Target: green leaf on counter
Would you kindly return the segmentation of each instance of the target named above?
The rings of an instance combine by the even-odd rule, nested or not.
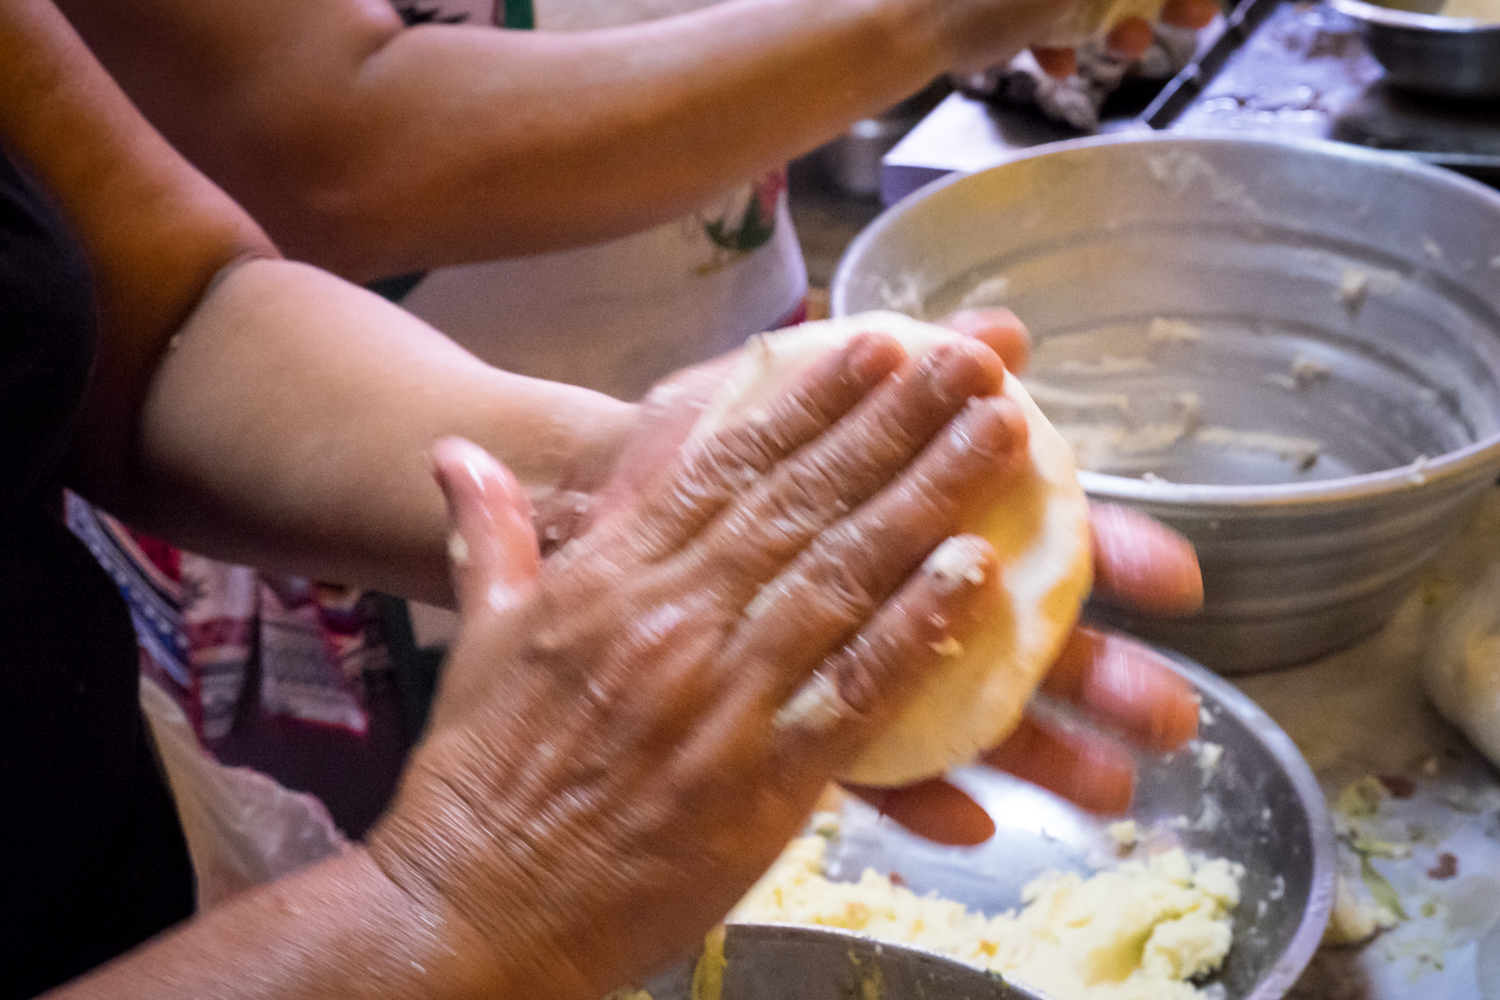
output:
[[[1353,837],[1349,843],[1350,848],[1362,857],[1377,857],[1393,860],[1403,860],[1411,856],[1411,847],[1409,843],[1381,840],[1360,834]]]
[[[1387,878],[1375,869],[1368,855],[1361,855],[1361,876],[1375,903],[1384,908],[1400,920],[1405,921],[1410,919],[1401,904],[1398,894]]]
[[[1372,775],[1367,775],[1349,784],[1339,795],[1334,804],[1335,811],[1347,817],[1353,818],[1374,816],[1378,811],[1385,792],[1378,779]]]

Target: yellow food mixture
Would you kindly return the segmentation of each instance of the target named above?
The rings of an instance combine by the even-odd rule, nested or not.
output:
[[[1202,995],[1190,980],[1218,969],[1231,945],[1231,914],[1238,901],[1242,866],[1224,859],[1194,861],[1179,848],[1131,861],[1084,879],[1076,873],[1047,872],[1024,888],[1024,908],[989,918],[935,895],[921,896],[870,869],[855,883],[832,882],[824,876],[825,838],[811,835],[795,841],[731,914],[730,921],[795,923],[847,929],[943,953],[1050,994],[1056,1000],[1197,1000]]]

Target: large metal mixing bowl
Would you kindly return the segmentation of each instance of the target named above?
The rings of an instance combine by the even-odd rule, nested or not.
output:
[[[1297,979],[1320,942],[1334,893],[1334,834],[1319,784],[1291,740],[1263,711],[1228,682],[1180,659],[1173,666],[1199,690],[1204,710],[1200,745],[1167,758],[1143,758],[1131,817],[1145,834],[1145,850],[1171,845],[1242,862],[1241,900],[1233,919],[1234,943],[1223,968],[1209,980],[1224,1000],[1279,1000]],[[943,848],[907,833],[858,802],[845,806],[841,835],[829,854],[829,877],[855,881],[866,867],[899,875],[917,894],[933,891],[990,915],[1021,906],[1023,886],[1047,869],[1090,873],[1095,866],[1110,863],[1119,847],[1100,820],[1027,783],[994,772],[973,768],[956,778],[996,818],[997,836],[978,848]],[[948,958],[847,933],[781,925],[730,925],[726,939],[722,1000],[829,1000],[876,995],[885,1000],[968,997],[977,1000],[1035,1000],[1033,993]],[[692,961],[673,968],[646,986],[653,1000],[691,1000]]]
[[[1016,309],[1037,337],[1030,382],[1040,405],[1076,444],[1090,495],[1135,506],[1184,532],[1197,547],[1207,592],[1203,612],[1179,621],[1148,620],[1101,607],[1099,615],[1227,673],[1295,664],[1349,644],[1378,628],[1412,588],[1419,568],[1461,527],[1467,509],[1500,469],[1500,191],[1396,155],[1324,142],[1152,135],[1097,138],[1044,147],[984,172],[934,182],[881,215],[851,246],[834,277],[831,299],[836,316],[887,307],[930,318],[960,305],[999,304]]]
[[[1386,82],[1403,88],[1437,96],[1473,99],[1500,99],[1500,24],[1486,24],[1464,19],[1434,15],[1441,4],[1416,0],[1375,5],[1357,0],[1330,0],[1330,6],[1357,22],[1370,52],[1386,71]]]

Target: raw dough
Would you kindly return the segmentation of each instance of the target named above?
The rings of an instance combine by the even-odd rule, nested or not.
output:
[[[1471,591],[1446,610],[1435,629],[1422,674],[1426,693],[1442,715],[1460,729],[1485,756],[1500,767],[1500,565],[1495,565],[1473,586]]]
[[[979,751],[999,743],[1018,723],[1023,707],[1074,624],[1091,582],[1091,553],[1087,501],[1077,478],[1071,451],[1014,377],[1007,373],[1002,393],[1021,407],[1028,421],[1031,464],[994,502],[987,515],[964,528],[988,539],[997,554],[1006,599],[985,627],[968,636],[943,668],[842,778],[866,785],[901,785],[932,777],[973,760]],[[912,357],[960,335],[895,313],[877,312],[804,325],[754,339],[693,430],[694,439],[703,438],[731,420],[748,416],[771,400],[819,357],[861,332],[883,332],[897,338]]]

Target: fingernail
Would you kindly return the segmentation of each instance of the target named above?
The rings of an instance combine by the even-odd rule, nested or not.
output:
[[[489,456],[475,444],[461,437],[447,437],[435,442],[431,450],[435,465],[440,468],[450,468],[457,466],[456,472],[460,472],[464,476],[482,493],[486,485],[482,474],[491,466]]]
[[[1089,811],[1103,815],[1123,814],[1128,809],[1133,798],[1136,781],[1136,770],[1110,753],[1092,750],[1085,755],[1086,763],[1076,777],[1074,794],[1067,797],[1085,806]]]
[[[860,383],[869,384],[879,381],[892,371],[897,362],[890,342],[870,334],[860,334],[851,339],[846,356],[846,364],[849,371]]]
[[[1169,702],[1170,708],[1163,714],[1161,739],[1161,745],[1170,750],[1181,746],[1198,735],[1200,720],[1201,698],[1195,694],[1185,697],[1172,697]]]
[[[978,451],[985,454],[1000,455],[1019,449],[1019,439],[1026,431],[1025,419],[1015,404],[1007,399],[996,397],[972,398],[952,426],[953,442],[961,449]]]
[[[461,534],[456,531],[450,534],[447,541],[447,551],[452,564],[458,567],[463,567],[468,564],[470,556],[469,546]]]

